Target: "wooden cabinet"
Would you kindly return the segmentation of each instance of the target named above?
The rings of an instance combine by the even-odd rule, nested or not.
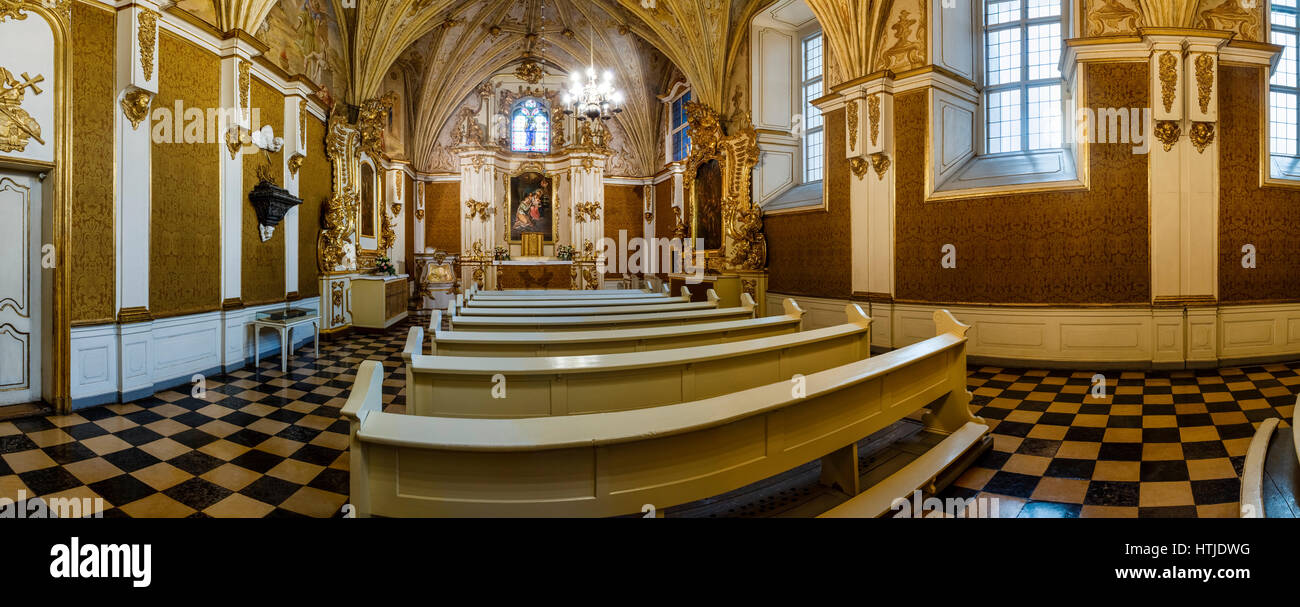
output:
[[[376,276],[359,276],[352,279],[351,283],[352,293],[353,325],[358,328],[385,329],[407,318],[407,304],[409,297],[409,285],[406,274],[392,277]]]

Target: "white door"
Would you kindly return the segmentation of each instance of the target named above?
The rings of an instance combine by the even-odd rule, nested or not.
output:
[[[40,374],[41,340],[41,192],[39,180],[31,174],[0,170],[0,406],[40,401],[42,383]]]

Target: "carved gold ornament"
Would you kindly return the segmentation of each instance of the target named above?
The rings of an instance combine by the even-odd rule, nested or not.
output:
[[[592,201],[585,203],[581,203],[574,205],[573,209],[576,217],[576,222],[583,223],[600,219],[601,203]]]
[[[1215,138],[1215,134],[1214,123],[1208,122],[1194,122],[1189,132],[1189,138],[1199,153],[1203,153],[1205,148],[1211,144]]]
[[[1254,41],[1260,40],[1259,31],[1260,27],[1259,8],[1263,3],[1259,0],[1253,2],[1226,0],[1214,8],[1206,11],[1201,16],[1200,28],[1230,31],[1239,33],[1241,38]]]
[[[871,166],[871,162],[867,159],[862,157],[854,157],[849,159],[849,165],[852,172],[859,180],[867,173]]]
[[[1202,53],[1197,58],[1195,63],[1198,92],[1198,102],[1202,113],[1207,113],[1214,81],[1214,60],[1212,56],[1208,54]]]
[[[684,191],[692,193],[695,177],[700,166],[709,161],[718,161],[722,175],[721,217],[723,241],[716,257],[707,257],[720,266],[723,261],[729,267],[720,269],[763,270],[766,262],[766,242],[762,230],[761,211],[752,204],[752,171],[759,157],[757,134],[748,114],[733,122],[734,133],[730,135],[723,133],[716,110],[697,102],[687,102],[686,109],[692,140],[691,152],[686,162],[684,177]],[[693,218],[698,212],[692,195],[686,215]]]
[[[423,208],[417,208],[414,212],[415,217],[419,220],[423,221],[425,214]]]
[[[392,212],[394,216],[399,216],[401,213],[403,207],[403,203],[397,202],[392,204]]]
[[[249,129],[238,126],[232,126],[226,135],[226,143],[232,160],[236,158],[241,148],[252,144],[251,133]]]
[[[535,84],[539,83],[543,76],[543,71],[541,65],[534,61],[529,60],[523,62],[516,67],[514,74],[522,80],[530,84]]]
[[[238,67],[238,81],[241,109],[249,107],[249,100],[251,88],[251,77],[250,72],[251,66],[251,62],[245,60],[241,60]]]
[[[332,324],[336,326],[345,324],[346,319],[344,315],[344,296],[345,294],[343,281],[334,281],[331,287],[331,300],[333,312]]]
[[[306,118],[308,111],[307,109],[308,105],[306,99],[300,99],[299,116],[300,141],[303,148],[306,149],[307,141]]]
[[[891,163],[890,157],[882,153],[875,153],[871,157],[872,166],[877,174],[879,180],[883,180],[885,173],[889,170]]]
[[[1161,96],[1163,105],[1166,112],[1171,111],[1176,90],[1177,74],[1177,59],[1170,51],[1166,51],[1160,56],[1159,63],[1159,70],[1158,74],[1161,85]]]
[[[147,118],[151,103],[154,96],[151,92],[136,88],[126,93],[120,103],[124,115],[131,123],[133,130],[138,128],[139,124]]]
[[[23,9],[24,0],[0,0],[0,23],[6,19],[11,18],[15,20],[25,20],[27,16]]]
[[[673,206],[672,209],[674,217],[673,230],[673,237],[677,239],[684,239],[686,236],[686,227],[683,221],[682,210],[679,206]]]
[[[482,221],[488,221],[490,214],[490,203],[478,201],[470,199],[465,202],[470,211],[466,214],[465,219],[473,220],[477,218]]]
[[[1119,33],[1128,33],[1136,31],[1139,14],[1135,11],[1121,4],[1116,0],[1103,0],[1093,3],[1094,7],[1090,9],[1087,18],[1089,26],[1088,35],[1097,36]]]
[[[381,212],[381,231],[379,239],[379,248],[386,251],[390,249],[395,245],[396,239],[396,234],[388,213]],[[372,267],[372,264],[366,267]]]
[[[357,190],[357,151],[358,131],[346,122],[343,111],[331,112],[326,128],[325,147],[326,156],[333,164],[332,195],[326,202],[323,228],[318,237],[318,269],[323,272],[332,272],[341,266],[345,270],[355,270],[355,247],[351,240],[354,233],[359,197]]]
[[[855,101],[848,104],[847,109],[847,124],[849,144],[851,153],[856,153],[856,145],[858,141],[859,128],[858,103]]]
[[[872,146],[877,145],[880,128],[880,120],[881,112],[879,96],[873,95],[868,100],[868,115],[870,123],[871,141]]]
[[[1177,121],[1158,121],[1155,126],[1154,133],[1156,137],[1163,145],[1164,151],[1169,152],[1181,136],[1181,127]]]
[[[291,174],[296,177],[298,172],[302,165],[305,159],[304,155],[300,153],[294,153],[289,158],[287,162],[288,168]]]
[[[363,103],[359,111],[357,126],[360,136],[359,149],[373,158],[379,158],[383,153],[383,132],[386,127],[389,113],[396,101],[396,95],[391,91],[381,96],[370,99]]]
[[[0,67],[0,152],[24,151],[30,138],[42,145],[46,144],[42,138],[40,125],[21,106],[26,89],[30,88],[33,94],[38,95],[44,92],[36,84],[45,80],[41,74],[32,77],[24,72],[21,76],[22,80],[15,79],[8,69]]]
[[[142,9],[138,14],[137,19],[138,23],[137,36],[140,49],[140,63],[146,82],[151,81],[154,71],[154,58],[157,29],[157,22],[158,14],[148,9]]]

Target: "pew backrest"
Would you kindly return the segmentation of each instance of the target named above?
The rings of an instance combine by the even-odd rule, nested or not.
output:
[[[454,315],[454,302],[449,304],[449,324],[454,331],[564,331],[682,325],[752,318],[756,311],[756,304],[749,294],[741,293],[741,306],[722,308],[690,309],[666,312],[643,312],[623,314],[604,314],[565,316],[512,316]]]
[[[428,326],[429,353],[434,355],[515,357],[585,355],[631,352],[716,344],[798,332],[802,329],[804,312],[793,299],[783,300],[784,315],[677,326],[561,332],[485,332],[442,331],[441,327],[442,311],[434,310]]]
[[[965,326],[941,322],[938,336],[875,357],[805,375],[803,392],[792,391],[789,379],[700,400],[644,409],[584,415],[511,419],[422,418],[382,412],[381,367],[377,361],[365,361],[342,414],[351,424],[350,501],[359,516],[419,517],[608,516],[637,513],[648,503],[658,510],[722,494],[851,447],[864,438],[928,405],[924,421],[929,429],[948,434],[982,421],[971,414],[966,386]]]
[[[406,361],[406,405],[408,413],[425,416],[512,417],[566,415],[649,407],[707,397],[826,369],[870,356],[870,321],[857,304],[847,304],[845,324],[815,330],[701,346],[596,355],[494,358],[422,355],[423,328],[412,326],[403,356]]]
[[[482,305],[463,305],[457,308],[457,314],[465,316],[573,316],[650,313],[708,309],[717,308],[720,299],[714,290],[709,289],[706,302],[691,302],[689,292],[683,287],[682,297],[663,301],[658,300],[624,305],[598,302],[594,305],[585,305],[581,302],[550,303],[546,305],[537,305],[513,303],[502,306]]]

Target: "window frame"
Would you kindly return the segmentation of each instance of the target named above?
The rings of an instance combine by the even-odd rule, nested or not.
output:
[[[798,63],[796,67],[796,80],[799,84],[797,88],[800,111],[804,118],[804,131],[800,141],[799,184],[819,183],[825,179],[827,153],[826,155],[825,120],[821,110],[814,105],[808,95],[808,87],[815,85],[821,86],[822,95],[825,95],[825,38],[822,30],[817,29],[800,34],[798,44]],[[812,157],[809,152],[811,137],[813,133],[821,135],[820,165],[818,169],[818,176],[815,180],[809,177],[809,162]],[[812,78],[808,78],[808,43],[815,38],[820,39],[821,54],[818,67],[818,75]],[[808,118],[815,109],[820,120],[817,127],[807,127]]]
[[[510,135],[510,149],[511,153],[532,154],[550,154],[553,150],[550,134],[552,128],[550,112],[551,108],[545,99],[534,97],[525,97],[513,102],[509,115]],[[515,121],[521,111],[524,104],[530,101],[535,101],[541,108],[541,113],[536,116],[541,118],[545,121],[546,150],[520,149],[516,147],[515,134]],[[528,133],[530,129],[529,125],[525,124],[523,132]]]
[[[1267,142],[1268,156],[1289,159],[1300,157],[1300,73],[1296,77],[1296,83],[1292,85],[1274,84],[1273,79],[1274,75],[1270,73],[1266,87],[1268,95],[1265,101],[1265,107],[1268,113],[1267,129],[1268,128]],[[1296,121],[1291,126],[1290,139],[1295,142],[1296,151],[1292,153],[1278,152],[1274,146],[1274,116],[1272,98],[1274,92],[1293,96],[1297,103]],[[1275,2],[1269,1],[1268,30],[1270,43],[1277,44],[1273,39],[1273,34],[1281,32],[1295,37],[1296,60],[1300,63],[1300,6],[1277,6]],[[1274,12],[1291,15],[1296,21],[1296,25],[1290,26],[1273,23]],[[1287,51],[1284,47],[1283,54]]]
[[[988,5],[991,0],[984,0],[977,5],[980,12],[978,18],[979,71],[981,86],[978,103],[980,122],[978,150],[982,156],[1003,156],[1029,154],[1069,148],[1066,105],[1067,99],[1064,75],[1058,72],[1057,76],[1049,78],[1029,79],[1030,57],[1029,30],[1032,26],[1055,23],[1059,24],[1062,53],[1064,49],[1064,41],[1068,34],[1070,6],[1069,0],[1060,0],[1060,13],[1053,16],[1029,18],[1029,0],[1020,0],[1019,16],[1016,20],[989,26],[988,21]],[[1060,93],[1058,101],[1061,121],[1060,130],[1061,146],[1030,149],[1030,110],[1029,89],[1056,85]],[[1013,90],[1017,91],[1019,103],[1019,149],[989,153],[989,99],[992,94]],[[1012,29],[1020,30],[1020,40],[1018,76],[1014,82],[995,85],[988,84],[990,56],[988,42],[988,33]]]
[[[691,145],[687,115],[685,104],[691,101],[692,90],[688,87],[666,102],[668,111],[668,126],[666,136],[666,147],[669,163],[682,162],[689,157]],[[683,146],[679,157],[676,138],[678,133],[683,133]],[[681,119],[679,124],[676,119],[678,115]]]

